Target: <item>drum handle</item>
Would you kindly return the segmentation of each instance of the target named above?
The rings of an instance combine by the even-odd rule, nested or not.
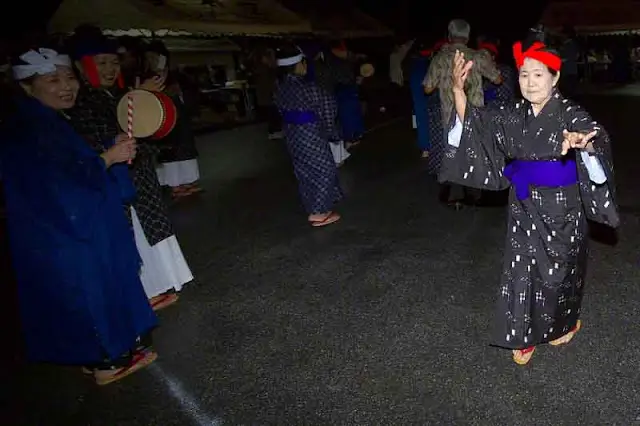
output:
[[[131,140],[133,137],[133,126],[134,108],[134,104],[133,97],[130,92],[127,96],[127,137]],[[132,161],[130,158],[128,161],[128,165],[132,165]]]

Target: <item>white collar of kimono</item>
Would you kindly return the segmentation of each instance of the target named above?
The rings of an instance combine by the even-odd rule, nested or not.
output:
[[[298,53],[300,54],[291,57],[283,58],[277,60],[277,65],[281,67],[294,65],[300,62],[304,59],[304,54],[302,53]]]
[[[71,66],[71,58],[67,55],[61,55],[54,50],[45,48],[41,48],[37,50],[39,51],[31,50],[20,56],[20,59],[27,63],[23,65],[14,65],[12,68],[14,78],[19,81],[29,78],[35,75],[45,75],[56,71],[56,66]]]

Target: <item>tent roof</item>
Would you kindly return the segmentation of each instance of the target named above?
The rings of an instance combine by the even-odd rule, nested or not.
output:
[[[573,26],[579,34],[593,34],[615,32],[626,32],[640,29],[640,8],[637,2],[630,0],[584,0],[580,1],[570,0],[551,0],[543,13],[541,23],[550,28],[559,28],[565,25]]]
[[[149,0],[64,0],[49,23],[50,31],[56,33],[71,33],[77,25],[85,23],[95,25],[103,30],[126,33],[134,35],[184,36],[239,35],[262,36],[312,32],[310,24],[274,0],[216,0],[205,2],[201,0],[165,0],[163,5],[155,5]]]
[[[300,16],[310,21],[314,34],[338,39],[347,38],[382,37],[393,36],[393,31],[376,19],[366,14],[359,9],[348,6],[341,8],[336,8],[334,3],[325,1],[309,1],[283,0],[283,4]]]

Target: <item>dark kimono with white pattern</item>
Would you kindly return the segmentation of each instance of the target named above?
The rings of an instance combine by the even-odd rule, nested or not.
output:
[[[288,148],[293,164],[294,172],[299,184],[299,191],[304,208],[308,214],[316,214],[330,212],[334,204],[342,198],[343,194],[339,184],[338,172],[328,143],[339,140],[337,124],[337,109],[335,98],[329,93],[314,83],[307,81],[303,76],[287,75],[277,83],[274,100],[277,107],[281,114],[287,111],[312,111],[318,119],[314,122],[300,125],[283,123],[283,130]]]
[[[160,153],[156,142],[142,139],[137,141],[137,154],[130,168],[130,172],[136,191],[136,198],[133,205],[149,245],[153,246],[174,234],[173,227],[169,218],[167,208],[162,198],[162,190],[159,184],[155,168],[156,164],[156,156]],[[103,152],[107,140],[112,140],[122,131],[118,125],[116,111],[118,102],[126,92],[116,88],[109,90],[91,87],[84,85],[78,95],[78,99],[74,108],[65,111],[73,128],[98,152]],[[130,213],[127,205],[126,214]]]
[[[587,219],[614,227],[618,227],[619,219],[615,201],[612,160],[608,134],[579,106],[555,92],[551,99],[537,116],[533,114],[530,104],[523,100],[497,108],[477,108],[468,104],[459,149],[450,145],[443,162],[439,179],[487,190],[502,190],[512,185],[503,175],[504,166],[511,160],[560,160],[564,129],[582,132],[599,130],[594,142],[595,153],[608,179],[602,184],[593,184],[579,152],[571,150],[568,156],[575,157],[580,183],[561,187],[530,186],[530,197],[520,201],[511,187],[509,202],[509,213],[504,261],[497,305],[497,315],[492,340],[495,345],[513,349],[521,349],[557,339],[574,327],[580,315],[587,259]]]

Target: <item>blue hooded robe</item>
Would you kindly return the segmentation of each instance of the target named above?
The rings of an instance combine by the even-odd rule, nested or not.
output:
[[[140,261],[132,232],[122,206],[124,201],[136,195],[124,164],[119,164],[107,169],[102,159],[71,127],[61,115],[32,98],[17,99],[17,111],[0,131],[0,169],[6,197],[6,210],[12,260],[18,285],[19,305],[27,355],[30,360],[63,364],[92,365],[118,358],[136,345],[136,339],[156,326],[156,318],[148,302],[139,278]]]

